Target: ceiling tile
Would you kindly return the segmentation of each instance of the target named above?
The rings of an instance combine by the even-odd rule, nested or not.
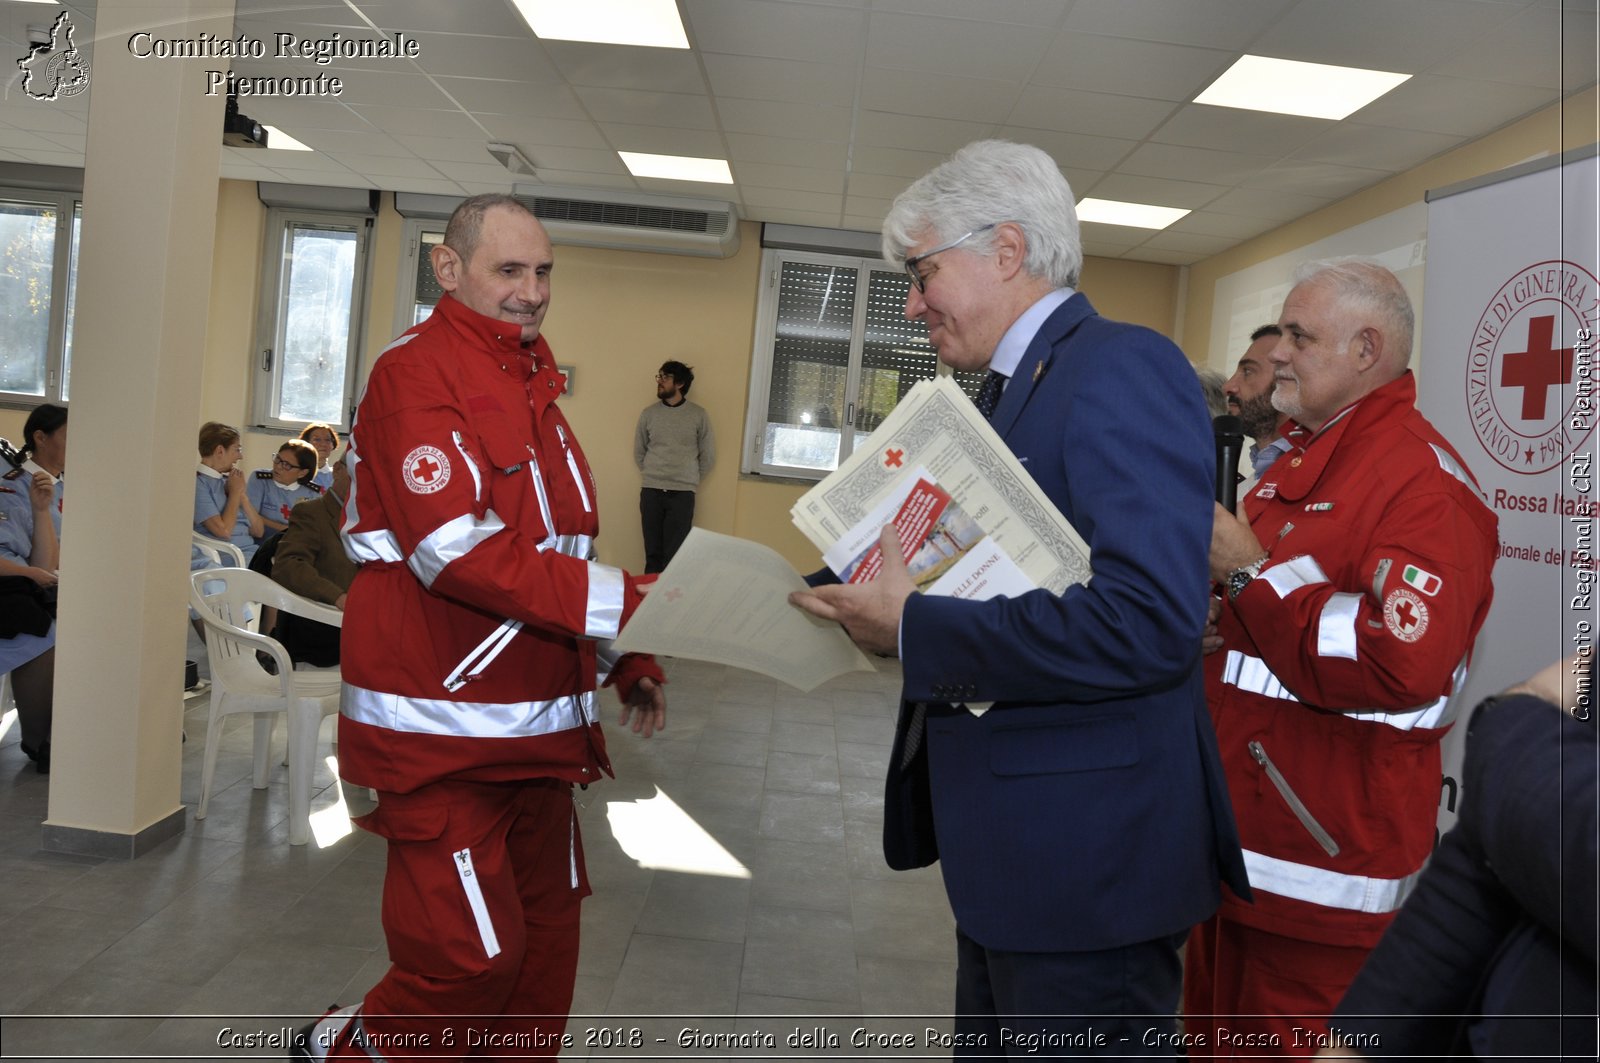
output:
[[[1069,89],[1045,85],[1030,85],[1023,89],[1006,121],[1007,125],[1136,140],[1145,138],[1174,111],[1174,102],[1167,100],[1156,100]]]
[[[783,208],[772,208],[765,212],[762,220],[774,223],[817,226],[835,228],[842,224],[842,218],[838,213],[805,211]]]
[[[733,54],[837,64],[845,54],[857,53],[866,35],[867,19],[864,11],[816,5],[769,2],[765,0],[682,0],[686,29],[696,50]]]
[[[1426,70],[1517,13],[1506,6],[1469,0],[1302,0],[1251,44],[1257,53],[1287,59],[1410,73]]]
[[[1267,219],[1217,213],[1210,211],[1194,210],[1168,228],[1167,232],[1188,232],[1208,235],[1229,237],[1236,241],[1250,238],[1274,227],[1276,223]]]
[[[735,161],[732,166],[736,182],[740,188],[766,188],[842,194],[846,179],[839,171],[741,161]]]
[[[726,99],[718,102],[717,113],[721,128],[731,133],[774,134],[783,137],[842,142],[849,141],[852,125],[852,111],[847,108],[774,101]]]
[[[272,167],[286,183],[321,185],[336,187],[365,188],[377,187],[375,183],[342,167],[322,169],[308,169],[280,167]]]
[[[947,154],[952,153],[974,140],[981,139],[990,133],[991,127],[978,123],[896,115],[879,112],[862,112],[857,123],[857,138],[859,143],[869,143],[875,146]]]
[[[838,227],[851,231],[867,233],[876,235],[881,232],[883,217],[875,215],[854,215],[846,213],[842,218]]]
[[[726,139],[731,158],[740,162],[764,163],[785,166],[818,166],[843,168],[847,157],[846,145],[840,143],[755,135],[743,133],[728,133]]]
[[[649,124],[707,130],[717,129],[717,125],[708,96],[700,95],[658,93],[624,89],[580,87],[574,90],[593,120],[604,123]]]
[[[1596,23],[1594,14],[1564,9],[1548,2],[1523,8],[1515,17],[1491,29],[1468,46],[1433,65],[1426,72],[1443,76],[1471,78],[1552,89],[1560,89],[1563,65],[1559,60],[1565,39],[1573,38],[1589,50],[1589,79],[1593,78],[1593,59]]]
[[[753,207],[787,208],[837,213],[840,207],[841,197],[835,194],[756,188],[745,188],[742,193],[743,201]]]
[[[1463,137],[1411,130],[1397,130],[1342,121],[1292,154],[1293,159],[1336,163],[1357,167],[1398,172],[1410,168],[1463,142]]]
[[[1246,189],[1265,189],[1332,198],[1342,198],[1392,175],[1388,171],[1350,167],[1327,163],[1283,160],[1239,182]]]
[[[1209,256],[1193,252],[1151,249],[1146,246],[1141,246],[1117,256],[1124,260],[1138,261],[1180,266],[1193,264]]]
[[[1110,170],[1137,148],[1137,142],[1096,136],[1006,126],[997,131],[996,137],[1034,145],[1048,152],[1063,169],[1070,167],[1096,171]]]
[[[290,134],[317,152],[384,157],[414,157],[412,150],[388,135],[374,132],[329,131],[322,130],[302,130],[300,134]]]
[[[999,80],[1013,79],[1017,71],[1031,69],[1044,54],[1050,36],[1025,25],[876,13],[872,14],[868,38],[867,59],[868,67],[886,67],[904,71],[934,71],[964,77]]]
[[[483,78],[441,77],[436,79],[440,88],[465,110],[498,113],[515,112],[534,116],[580,120],[587,117],[575,91],[561,84],[508,81]]]
[[[516,115],[477,113],[473,116],[489,134],[489,139],[511,141],[528,153],[544,145],[597,149],[607,149],[613,147],[592,122],[572,121]]]
[[[463,188],[457,183],[440,178],[429,179],[400,176],[386,179],[381,187],[398,192],[409,192],[461,197],[465,195]]]
[[[820,105],[850,106],[855,98],[858,79],[857,67],[713,53],[702,55],[707,78],[714,93],[720,98],[762,99],[812,103]]]
[[[347,157],[332,152],[329,157],[355,172],[371,176],[421,178],[436,180],[446,178],[441,172],[422,160],[413,157],[399,158],[366,157],[356,156]],[[507,173],[508,182],[511,176]]]
[[[460,29],[463,19],[459,5],[440,3],[436,0],[350,0],[362,15],[381,28],[413,34],[424,32],[450,32]],[[473,33],[507,36],[533,36],[532,31],[509,3],[480,3],[474,5],[471,22]],[[299,7],[304,0],[295,0],[295,6]]]
[[[397,137],[401,135],[465,139],[484,136],[480,118],[475,120],[474,116],[457,110],[428,110],[384,105],[380,106],[364,105],[350,108],[376,129],[381,129]]]
[[[914,178],[896,175],[887,175],[864,173],[853,173],[848,180],[848,191],[853,194],[882,199],[892,200],[908,187]]]
[[[425,137],[420,136],[398,135],[395,140],[417,156],[432,161],[447,161],[478,164],[490,159],[486,147],[487,137],[479,137],[474,139]]]
[[[1242,52],[1268,26],[1292,6],[1295,0],[1077,0],[1066,17],[1064,28],[1076,32],[1207,47]]]
[[[249,101],[242,109],[251,117],[260,122],[276,125],[297,136],[296,130],[319,129],[364,132],[379,132],[378,126],[342,104],[323,99],[297,98],[257,98]],[[391,134],[395,130],[383,130]]]
[[[512,36],[436,33],[417,33],[420,66],[435,76],[483,77],[519,81],[559,81],[559,75],[541,44],[528,33]]]
[[[1257,188],[1237,188],[1222,195],[1207,205],[1209,211],[1284,222],[1304,216],[1332,202],[1332,197],[1321,197]]]
[[[1189,101],[1237,58],[1234,52],[1071,32],[1060,34],[1034,74],[1034,83],[1081,90],[1177,101]]]
[[[1263,170],[1276,160],[1272,157],[1247,155],[1208,149],[1161,144],[1146,144],[1135,149],[1118,168],[1130,174],[1157,177],[1179,174],[1198,182],[1230,185],[1239,183],[1248,177]]]
[[[980,19],[991,22],[1015,23],[1037,28],[1051,28],[1060,24],[1065,6],[1058,0],[984,0],[981,4],[968,0],[873,0],[871,6],[874,12],[886,12],[930,16],[941,16],[963,19]]]
[[[84,165],[84,153],[49,149],[47,150],[29,150],[23,153],[25,160],[43,165],[70,167],[76,168]]]
[[[1093,242],[1099,245],[1108,246],[1131,247],[1143,242],[1151,235],[1151,230],[1138,227],[1083,221],[1080,225],[1080,235],[1085,243]]]
[[[1161,143],[1238,152],[1269,157],[1282,157],[1327,132],[1334,124],[1327,120],[1192,103],[1184,106],[1151,135],[1151,140]]]
[[[542,44],[557,69],[572,85],[636,89],[650,91],[698,93],[707,88],[694,52],[677,49],[630,47],[580,42],[550,41]]]
[[[960,77],[936,72],[924,72],[910,79],[904,71],[870,67],[865,71],[861,99],[864,108],[876,111],[954,119],[993,124],[1005,121],[1023,88],[1019,82]]]
[[[419,74],[382,73],[369,71],[356,73],[347,78],[338,101],[348,106],[377,105],[396,108],[437,110],[451,108],[451,103],[430,78]]]
[[[530,180],[524,175],[514,175],[497,163],[484,151],[484,163],[443,160],[429,160],[433,168],[446,178],[459,183],[468,182],[509,187],[515,183]]]
[[[1230,237],[1162,230],[1155,233],[1139,247],[1141,251],[1145,249],[1175,251],[1205,255],[1215,254],[1233,245],[1236,241]]]
[[[943,153],[915,151],[862,145],[856,148],[852,156],[853,170],[857,173],[879,174],[905,177],[909,180],[919,177],[940,163],[947,156]]]
[[[599,128],[611,146],[619,151],[686,156],[700,158],[727,158],[727,150],[723,138],[713,130],[689,129],[621,123],[601,123]]]
[[[844,198],[844,212],[858,216],[885,216],[892,204],[892,199],[888,199],[866,196],[849,195]]]
[[[1348,120],[1363,124],[1467,136],[1480,135],[1507,123],[1553,101],[1550,91],[1535,87],[1418,75],[1350,116]]]
[[[539,145],[526,152],[542,173],[547,169],[553,169],[600,174],[608,174],[625,177],[631,182],[633,178],[615,150]]]
[[[1193,210],[1210,202],[1228,190],[1227,186],[1119,173],[1112,173],[1104,176],[1091,187],[1080,188],[1073,186],[1081,197],[1086,195],[1098,198],[1153,205],[1159,205]]]
[[[639,189],[655,194],[683,196],[722,201],[731,200],[735,195],[736,189],[731,185],[645,178],[636,178]]]
[[[539,172],[542,184],[567,187],[637,190],[637,182],[629,175],[604,174],[580,171],[548,170],[541,168]]]

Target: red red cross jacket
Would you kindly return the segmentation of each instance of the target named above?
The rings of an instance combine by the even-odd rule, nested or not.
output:
[[[578,442],[554,401],[564,386],[544,338],[522,349],[518,326],[482,316],[446,295],[429,318],[392,343],[374,366],[352,426],[350,489],[342,534],[347,552],[362,565],[350,590],[342,636],[341,774],[352,783],[403,793],[446,777],[493,781],[549,776],[583,784],[611,771],[598,721],[597,685],[609,676],[625,694],[641,676],[662,677],[653,659],[631,656],[615,660],[603,651],[641,600],[632,576],[589,559],[598,526],[594,481]]]
[[[1432,849],[1441,781],[1439,742],[1459,711],[1452,696],[1465,681],[1469,652],[1490,605],[1498,523],[1459,456],[1414,407],[1415,385],[1409,372],[1348,408],[1315,435],[1295,425],[1291,449],[1271,466],[1243,504],[1270,560],[1220,617],[1223,648],[1206,659],[1206,683],[1255,903],[1224,895],[1223,917],[1298,939],[1354,946],[1372,946],[1399,908]]]

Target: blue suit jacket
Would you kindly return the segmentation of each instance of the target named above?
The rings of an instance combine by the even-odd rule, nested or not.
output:
[[[1215,911],[1221,878],[1246,897],[1249,891],[1202,688],[1199,645],[1206,612],[1214,487],[1214,439],[1195,374],[1175,345],[1151,330],[1098,317],[1083,294],[1076,294],[1049,317],[1027,350],[991,420],[1018,459],[1090,546],[1093,576],[1087,585],[981,602],[913,595],[902,614],[903,702],[887,782],[883,847],[891,867],[916,867],[938,859],[960,929],[985,947],[1014,951],[1085,951],[1121,946],[1183,931]],[[899,767],[910,702],[928,702],[927,739],[907,771]],[[954,699],[998,702],[981,718],[948,703]]]

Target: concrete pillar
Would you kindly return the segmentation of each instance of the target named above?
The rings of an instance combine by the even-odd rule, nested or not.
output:
[[[205,94],[205,69],[226,61],[135,58],[127,40],[141,30],[166,38],[232,35],[233,0],[119,0],[98,5],[89,89],[89,121],[74,340],[68,484],[59,607],[50,799],[42,840],[46,849],[132,858],[184,829],[186,811],[180,800],[182,685],[194,465],[225,99]]]

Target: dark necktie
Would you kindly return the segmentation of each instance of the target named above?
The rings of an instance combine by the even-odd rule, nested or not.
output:
[[[976,407],[986,420],[991,420],[1008,377],[996,371],[990,369],[974,401]]]

